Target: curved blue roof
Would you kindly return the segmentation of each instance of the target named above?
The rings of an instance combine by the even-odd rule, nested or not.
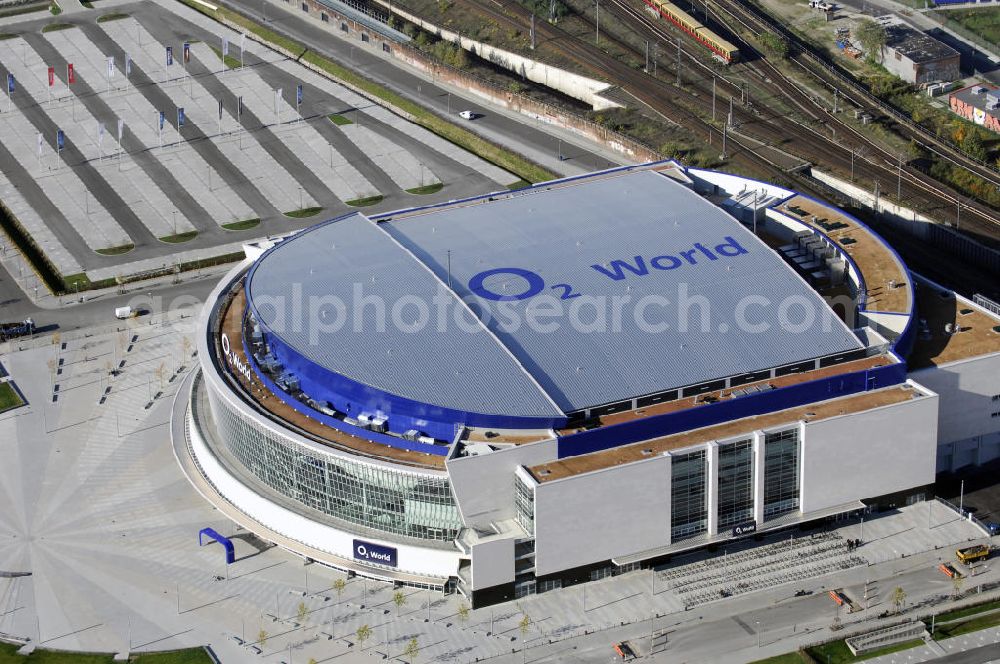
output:
[[[247,293],[258,320],[298,356],[364,389],[352,393],[374,403],[383,394],[449,411],[531,418],[548,418],[630,398],[859,349],[863,345],[783,259],[727,213],[674,180],[654,171],[638,170],[557,183],[493,199],[477,199],[408,213],[376,224],[359,213],[307,230],[277,245],[258,261],[248,279]]]
[[[470,312],[462,332],[452,325],[450,331],[437,333],[437,320],[429,314],[437,306],[452,312],[462,306],[454,294],[428,269],[366,217],[359,213],[308,229],[278,244],[258,260],[247,280],[248,299],[257,320],[286,351],[283,362],[301,369],[302,364],[287,351],[351,382],[354,394],[367,387],[372,398],[382,393],[458,411],[527,417],[561,418],[563,414],[518,361]],[[425,306],[429,315],[423,328],[415,329]]]

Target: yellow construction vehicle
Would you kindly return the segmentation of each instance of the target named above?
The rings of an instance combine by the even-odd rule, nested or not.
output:
[[[991,546],[984,544],[983,544],[956,550],[956,556],[959,561],[965,564],[987,559],[991,552]]]

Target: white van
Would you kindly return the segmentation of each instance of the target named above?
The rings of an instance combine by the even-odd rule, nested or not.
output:
[[[115,317],[118,319],[127,319],[132,317],[133,313],[131,306],[125,306],[123,307],[117,307],[115,310]]]

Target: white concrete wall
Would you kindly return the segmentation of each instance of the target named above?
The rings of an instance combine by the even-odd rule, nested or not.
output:
[[[919,398],[879,408],[804,424],[801,452],[802,475],[801,510],[805,514],[862,498],[873,497],[932,483],[935,477],[935,453],[937,437],[938,397],[930,394]]]
[[[868,311],[864,311],[860,317],[860,323],[869,325],[883,336],[889,339],[893,339],[901,335],[910,319],[910,315]]]
[[[477,590],[507,583],[513,582],[515,577],[515,562],[514,558],[515,538],[504,538],[487,541],[472,546],[472,576],[471,580],[472,588]]]
[[[612,86],[608,83],[585,77],[479,41],[473,40],[424,20],[385,0],[375,0],[393,13],[443,39],[460,45],[463,49],[529,80],[557,90],[591,105],[595,111],[622,105],[600,97],[599,93]]]
[[[535,553],[536,575],[542,575],[664,546],[670,543],[670,509],[671,461],[669,456],[657,456],[643,461],[540,484],[535,491],[535,524],[536,532]]]
[[[912,380],[939,394],[938,451],[938,472],[954,471],[969,465],[980,465],[1000,458],[1000,417],[994,417],[993,413],[1000,412],[1000,399],[994,400],[1000,393],[1000,353],[988,355],[918,370],[909,374]]]
[[[989,355],[918,370],[910,374],[911,379],[940,395],[938,438],[941,443],[949,443],[1000,431],[1000,417],[992,417],[992,413],[1000,410],[1000,400],[994,401],[993,397],[1000,394],[1000,353]]]
[[[921,228],[922,224],[937,224],[934,220],[909,208],[904,207],[890,201],[880,194],[878,201],[878,211],[890,218],[907,222],[910,233],[922,237],[926,236],[926,228]],[[874,208],[876,203],[874,191],[868,191],[856,185],[813,167],[810,172],[811,176],[823,183],[845,194],[864,207]],[[891,182],[883,182],[884,188],[880,191],[885,192],[887,187],[894,195]],[[911,222],[921,222],[915,224]]]
[[[491,522],[514,518],[515,514],[513,502],[514,473],[518,465],[528,467],[557,460],[557,443],[554,439],[497,451],[490,454],[473,457],[460,457],[448,460],[446,464],[454,497],[464,524],[469,527],[487,527]]]
[[[689,168],[686,173],[697,182],[702,181],[718,186],[721,190],[730,195],[738,194],[742,191],[751,191],[756,190],[766,192],[766,195],[784,198],[792,196],[795,192],[767,183],[749,179],[736,175],[701,169]]]

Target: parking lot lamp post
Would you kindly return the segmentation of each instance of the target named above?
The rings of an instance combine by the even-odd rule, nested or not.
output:
[[[761,646],[761,624],[758,619],[755,623],[757,634],[757,645],[759,649]]]

